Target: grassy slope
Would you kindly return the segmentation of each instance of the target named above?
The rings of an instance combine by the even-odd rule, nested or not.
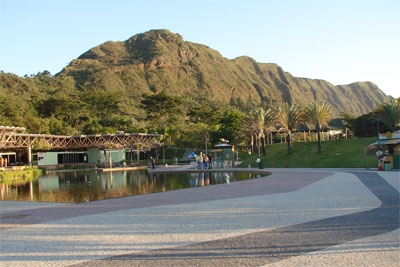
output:
[[[356,139],[325,141],[321,142],[322,148],[322,153],[318,154],[317,151],[317,142],[309,142],[293,143],[292,150],[293,154],[287,155],[287,143],[281,144],[268,145],[266,148],[266,156],[260,156],[265,168],[337,168],[377,168],[377,158],[373,155],[367,157],[364,151],[365,147],[376,140],[375,138],[358,138]],[[253,168],[259,166],[255,162],[257,154],[252,155],[243,155],[243,162],[239,167],[246,167],[250,164]]]

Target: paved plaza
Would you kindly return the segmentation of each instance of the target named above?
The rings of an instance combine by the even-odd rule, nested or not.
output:
[[[273,173],[266,177],[238,182],[128,197],[76,204],[0,201],[0,266],[199,266],[396,266],[400,263],[399,171],[378,171],[371,169],[264,169]],[[168,168],[157,168],[155,172],[163,172]]]

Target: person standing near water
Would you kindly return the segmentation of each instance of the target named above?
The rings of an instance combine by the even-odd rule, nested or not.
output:
[[[150,159],[151,169],[155,169],[155,160],[151,155]]]
[[[203,155],[201,151],[200,154],[198,158],[198,169],[203,169]]]

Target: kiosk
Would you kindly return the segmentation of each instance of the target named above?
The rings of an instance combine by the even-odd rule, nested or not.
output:
[[[234,147],[235,146],[224,143],[223,144],[219,144],[214,146],[212,150],[213,156],[213,166],[216,168],[231,168],[233,167],[234,157]]]

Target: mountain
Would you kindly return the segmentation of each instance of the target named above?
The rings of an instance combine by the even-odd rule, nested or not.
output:
[[[132,132],[155,131],[151,126],[141,105],[144,94],[150,95],[165,91],[168,96],[181,96],[184,102],[184,110],[180,115],[179,123],[184,126],[185,112],[192,111],[210,112],[209,106],[214,112],[218,107],[221,112],[233,105],[246,112],[262,103],[264,107],[275,106],[285,102],[306,106],[315,99],[326,101],[334,108],[336,118],[342,111],[355,117],[371,112],[382,103],[389,102],[394,98],[386,95],[372,82],[357,82],[346,85],[334,85],[327,81],[321,80],[295,77],[276,64],[260,63],[249,57],[243,56],[231,60],[223,57],[219,52],[205,45],[184,41],[182,36],[166,30],[151,30],[133,36],[125,41],[109,41],[88,50],[54,76],[47,71],[34,75],[22,77],[0,71],[0,125],[25,127],[28,132],[36,133],[67,134],[83,134],[110,133],[122,130]]]
[[[109,41],[89,50],[73,61],[56,76],[72,76],[78,87],[89,88],[93,90],[108,90],[127,94],[127,98],[138,99],[142,93],[156,93],[164,90],[173,95],[185,95],[188,102],[192,103],[212,105],[226,105],[235,101],[246,103],[251,101],[257,104],[264,102],[271,105],[285,102],[298,104],[304,106],[316,99],[327,101],[334,109],[337,116],[341,111],[356,116],[370,112],[383,102],[390,102],[392,98],[386,95],[372,82],[357,82],[346,85],[334,85],[327,81],[322,80],[294,77],[279,66],[271,63],[260,63],[249,57],[243,56],[230,60],[224,57],[217,51],[212,49],[205,45],[184,41],[181,35],[172,33],[167,30],[151,30],[147,32],[135,35],[124,42],[115,42]],[[135,103],[125,103],[130,106]]]

